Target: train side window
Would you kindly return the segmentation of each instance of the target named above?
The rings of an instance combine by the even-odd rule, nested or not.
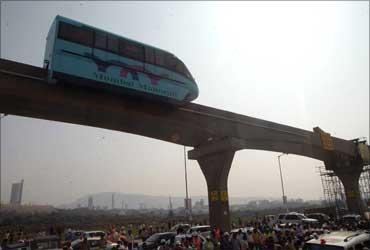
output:
[[[91,47],[92,47],[93,41],[93,32],[92,30],[80,27],[67,23],[63,22],[59,22],[59,32],[58,37],[64,40],[65,40],[77,43]]]
[[[102,49],[106,49],[107,47],[107,35],[103,32],[97,31],[96,30],[95,35],[94,47]]]
[[[119,46],[119,42],[118,37],[112,35],[108,35],[108,50],[114,52],[114,53],[118,53],[119,49],[118,50]]]
[[[162,52],[158,50],[156,50],[155,53],[155,62],[156,64],[161,66],[165,66],[165,61],[164,63],[165,59],[164,61],[165,54]]]
[[[135,59],[135,60],[144,61],[144,47],[142,46],[126,40],[121,39],[119,43],[119,53],[120,55]]]
[[[177,58],[170,54],[166,54],[165,61],[165,66],[170,69],[175,71],[177,70],[177,66],[180,62]]]
[[[145,61],[149,63],[155,64],[155,58],[154,49],[147,47],[145,49]]]
[[[179,73],[184,74],[185,68],[184,64],[181,62],[177,64],[175,70]]]

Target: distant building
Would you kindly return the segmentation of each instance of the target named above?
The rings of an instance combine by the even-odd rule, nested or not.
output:
[[[147,205],[144,203],[139,203],[139,208],[140,210],[144,210],[147,209]]]
[[[270,204],[270,201],[268,200],[258,200],[258,208],[263,208],[261,209],[265,208],[268,208]]]
[[[93,207],[93,197],[91,196],[89,196],[88,201],[88,209],[91,209],[92,211]]]
[[[186,199],[185,197],[184,202],[184,208],[187,210],[191,211],[192,207],[192,202],[191,198]]]
[[[204,204],[204,199],[200,199],[200,206],[202,209],[205,205]]]
[[[170,217],[170,218],[174,216],[173,208],[172,203],[171,196],[169,196],[169,212],[168,217]]]
[[[204,203],[204,199],[200,199],[200,200],[195,202],[194,207],[194,209],[201,209],[205,207]]]
[[[11,191],[10,204],[15,205],[21,205],[22,200],[23,184],[24,180],[22,179],[20,183],[13,183],[12,186]]]

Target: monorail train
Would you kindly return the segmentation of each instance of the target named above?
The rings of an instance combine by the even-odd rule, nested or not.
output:
[[[48,68],[48,82],[53,83],[61,82],[111,91],[117,93],[163,101],[178,104],[188,103],[198,97],[198,86],[184,63],[172,54],[163,50],[120,36],[81,23],[58,15],[53,22],[49,31],[46,44],[44,63],[44,68]]]

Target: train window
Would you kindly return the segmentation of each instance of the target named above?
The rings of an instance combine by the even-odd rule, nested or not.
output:
[[[85,45],[91,47],[93,43],[93,31],[85,28],[79,27],[76,26],[68,23],[63,22],[59,22],[59,32],[58,37],[65,40]]]
[[[120,55],[121,55],[135,59],[135,60],[144,61],[144,49],[142,46],[126,40],[121,39],[119,43],[119,51]]]
[[[156,64],[161,66],[165,66],[165,62],[164,64],[165,58],[165,54],[162,52],[158,50],[156,50],[155,53],[155,62]]]
[[[176,71],[177,67],[177,65],[181,62],[178,59],[171,54],[166,54],[165,61],[165,66],[170,69]]]
[[[118,53],[119,43],[118,37],[116,37],[112,35],[108,35],[108,50],[109,50],[115,53]]]
[[[184,64],[181,62],[177,64],[175,69],[178,73],[185,74],[184,72],[185,70]]]
[[[96,30],[95,35],[94,47],[102,49],[106,49],[107,47],[107,35],[103,32],[97,31]]]
[[[145,60],[146,62],[154,64],[155,62],[155,58],[154,49],[147,47],[145,49]]]

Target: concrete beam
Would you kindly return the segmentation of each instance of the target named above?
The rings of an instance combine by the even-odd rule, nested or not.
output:
[[[212,154],[216,153],[220,151],[228,150],[232,150],[236,151],[244,149],[249,149],[262,150],[274,152],[281,152],[305,156],[319,160],[326,161],[330,159],[330,154],[322,150],[321,148],[313,147],[308,144],[301,144],[294,142],[283,140],[285,141],[276,141],[272,139],[248,140],[243,140],[236,138],[224,138],[220,139],[216,139],[208,140],[207,143],[201,145],[188,152],[188,159],[196,159],[203,155]]]
[[[256,149],[269,150],[275,150],[279,152],[287,152],[285,145],[304,145],[304,156],[316,158],[315,154],[309,155],[309,148],[313,148],[313,152],[322,150],[321,155],[325,155],[320,139],[317,133],[238,114],[193,103],[177,108],[164,105],[130,99],[87,89],[72,88],[58,85],[49,85],[45,83],[46,71],[37,67],[0,59],[0,97],[3,101],[0,107],[0,112],[23,116],[67,122],[116,130],[150,137],[183,145],[196,147],[206,143],[209,138],[220,139],[227,137],[248,141],[248,148],[253,148],[252,142],[256,142]],[[335,151],[352,156],[356,156],[356,148],[353,142],[333,137],[333,143]],[[163,126],[163,131],[157,132],[154,128],[160,130]],[[105,116],[100,112],[105,112],[110,118]],[[75,113],[73,117],[69,115],[69,112]],[[113,117],[116,121],[107,121]],[[56,112],[55,108],[64,112]],[[264,143],[265,146],[260,146],[259,143]],[[269,143],[275,144],[270,148]]]

